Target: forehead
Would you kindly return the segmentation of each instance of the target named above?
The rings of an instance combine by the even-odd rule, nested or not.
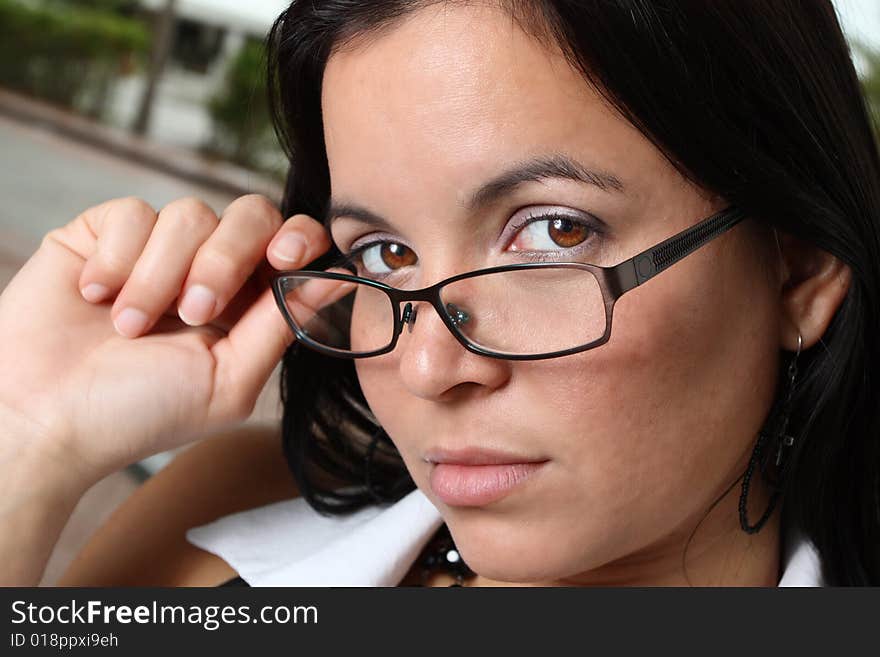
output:
[[[322,89],[324,132],[334,194],[378,200],[376,189],[402,194],[415,184],[426,194],[455,194],[462,203],[476,183],[496,173],[501,163],[521,159],[530,154],[556,152],[572,154],[587,165],[595,164],[611,170],[656,169],[664,165],[648,141],[626,121],[619,117],[551,43],[540,41],[523,31],[507,12],[491,6],[442,3],[415,11],[381,34],[331,56],[326,67]]]

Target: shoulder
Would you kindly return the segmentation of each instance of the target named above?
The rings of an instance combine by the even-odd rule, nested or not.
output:
[[[186,530],[235,512],[298,496],[298,492],[283,455],[279,429],[275,427],[245,426],[210,436],[180,452],[173,461],[148,480],[127,499],[92,537],[59,581],[59,586],[214,586],[236,574],[225,561],[187,542]]]

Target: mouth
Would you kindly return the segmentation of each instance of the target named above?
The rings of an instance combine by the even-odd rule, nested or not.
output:
[[[543,462],[549,459],[536,457],[499,450],[495,450],[477,447],[466,447],[458,449],[434,448],[427,451],[422,459],[428,462],[438,464],[468,465],[472,466],[483,465],[499,465]]]
[[[504,452],[474,448],[459,450],[434,449],[428,452],[423,460],[432,464],[430,476],[431,489],[440,500],[449,506],[483,506],[501,499],[520,487],[542,469],[549,460]]]

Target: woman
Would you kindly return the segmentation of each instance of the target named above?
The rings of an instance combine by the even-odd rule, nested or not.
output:
[[[63,581],[67,583],[131,583],[149,553],[164,548],[161,573],[148,567],[152,583],[221,583],[236,571],[204,551],[156,546],[156,534],[180,537],[188,527],[291,495],[286,482],[254,494],[273,456],[230,435],[283,355],[283,446],[302,501],[323,512],[343,515],[419,493],[441,514],[477,585],[777,585],[783,577],[785,545],[801,535],[821,560],[822,582],[831,585],[880,584],[880,447],[877,406],[880,162],[853,67],[830,2],[425,2],[353,1],[293,3],[269,36],[277,125],[292,162],[281,213],[252,196],[237,201],[218,219],[196,200],[177,201],[159,212],[130,199],[104,203],[50,234],[0,297],[3,360],[4,468],[3,555],[13,582],[34,583],[73,503],[90,482],[134,460],[223,428],[224,440],[199,443],[118,512]],[[359,287],[349,328],[331,314],[333,279],[273,275],[298,269],[343,272],[396,287],[397,314],[365,316],[387,298],[378,286]],[[229,462],[243,465],[199,493],[208,501],[168,514],[165,503],[192,492]],[[523,268],[501,278],[455,276],[508,265],[563,262],[576,266]],[[443,282],[439,297],[417,292]],[[242,475],[255,452],[253,477]]]

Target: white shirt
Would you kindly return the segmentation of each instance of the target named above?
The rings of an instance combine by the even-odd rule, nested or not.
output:
[[[207,524],[189,529],[186,534],[187,541],[222,558],[251,586],[348,586],[385,587],[398,585],[444,520],[434,505],[418,488],[393,505],[367,507],[347,516],[324,516],[313,509],[304,498],[294,498],[225,516]],[[784,569],[779,586],[823,586],[818,554],[813,545],[800,534],[793,534],[786,542]]]

